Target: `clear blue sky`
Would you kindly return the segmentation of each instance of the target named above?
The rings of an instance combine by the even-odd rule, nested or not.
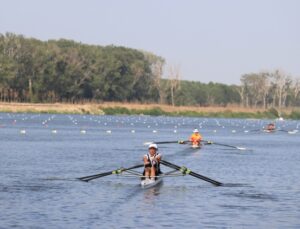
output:
[[[300,1],[295,0],[184,0],[54,0],[0,0],[0,33],[11,32],[43,40],[65,38],[89,44],[106,45],[111,44],[145,50],[164,57],[172,65],[180,65],[182,79],[206,82],[210,81],[231,84],[239,84],[241,75],[245,73],[256,72],[263,70],[271,71],[278,68],[295,77],[300,77]]]

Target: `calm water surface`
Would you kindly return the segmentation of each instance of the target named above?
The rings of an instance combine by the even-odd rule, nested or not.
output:
[[[186,227],[193,228],[300,228],[300,133],[291,134],[281,131],[269,134],[256,130],[267,124],[269,120],[256,120],[152,117],[144,116],[101,116],[20,114],[0,113],[0,228],[180,228]],[[245,147],[250,150],[241,151],[228,147],[213,145],[204,145],[201,150],[191,150],[187,145],[171,144],[160,145],[159,150],[166,160],[181,166],[183,165],[196,172],[225,184],[223,187],[216,187],[202,180],[189,176],[165,178],[163,184],[157,187],[145,190],[140,188],[138,179],[112,175],[94,180],[88,183],[77,180],[78,177],[109,171],[121,167],[127,167],[140,164],[147,149],[142,143],[150,141],[163,141],[186,140],[194,128],[198,128],[205,139],[225,144]],[[297,121],[277,122],[278,128],[286,130],[297,130],[300,125]],[[162,166],[163,171],[170,170]]]

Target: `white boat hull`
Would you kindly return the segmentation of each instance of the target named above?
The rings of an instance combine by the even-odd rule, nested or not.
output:
[[[201,147],[201,145],[195,145],[197,144],[193,145],[190,147],[193,149],[200,149]]]
[[[161,178],[163,177],[157,177],[155,180],[147,179],[142,180],[141,183],[141,187],[144,188],[150,188],[155,186],[161,183],[163,179]]]

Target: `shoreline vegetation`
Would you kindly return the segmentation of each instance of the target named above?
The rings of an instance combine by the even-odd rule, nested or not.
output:
[[[97,103],[84,103],[80,104],[60,103],[14,103],[0,102],[0,112],[17,113],[38,113],[61,114],[80,114],[103,115],[140,115],[163,116],[175,116],[198,117],[234,118],[272,119],[275,119],[281,117],[285,119],[300,119],[300,110],[294,109],[292,108],[283,110],[285,112],[280,112],[274,108],[267,109],[255,108],[244,108],[236,106],[218,107],[203,107],[181,106],[176,106],[153,104],[122,103],[113,102]]]
[[[43,41],[11,33],[0,34],[0,101],[5,102],[48,103],[63,103],[67,102],[78,104],[85,102],[102,102],[115,101],[127,103],[156,104],[166,104],[176,107],[170,115],[184,115],[188,113],[193,116],[204,115],[217,115],[214,109],[211,114],[210,107],[226,107],[222,110],[225,116],[253,116],[253,108],[267,108],[274,107],[280,111],[284,112],[292,107],[300,109],[300,79],[288,74],[281,70],[277,70],[245,73],[241,75],[240,85],[228,85],[216,82],[205,82],[184,80],[178,65],[170,64],[166,59],[151,52],[120,46],[110,45],[106,46],[86,44],[72,40],[63,39]],[[165,110],[165,106],[152,106],[150,111],[141,111],[126,105],[119,108],[115,106],[103,112],[118,113],[142,113],[165,114],[169,109]],[[254,110],[258,117],[270,115],[264,114],[265,110]],[[250,108],[243,112],[251,114],[237,114],[240,107]],[[181,106],[202,107],[196,110],[187,108],[179,109]],[[199,79],[210,80],[204,75],[195,75]]]

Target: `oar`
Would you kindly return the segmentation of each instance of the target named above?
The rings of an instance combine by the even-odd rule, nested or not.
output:
[[[202,180],[209,182],[217,186],[221,186],[224,185],[220,182],[216,181],[204,176],[194,172],[183,166],[181,167],[177,165],[176,165],[164,160],[159,161],[164,165],[177,170],[183,173],[183,174],[187,174]]]
[[[277,131],[287,132],[285,133],[291,134],[295,134],[299,131],[297,130],[286,130],[280,129]]]
[[[217,145],[222,146],[233,148],[240,150],[248,150],[244,147],[241,147],[230,145],[219,143],[211,141],[203,140],[201,140],[207,144],[213,144]]]
[[[186,141],[180,140],[176,140],[174,141],[168,141],[154,142],[144,142],[144,145],[149,145],[154,143],[157,144],[168,144],[172,143],[185,144],[191,141],[187,140],[184,140]]]
[[[122,168],[115,170],[110,171],[98,174],[88,176],[77,178],[78,179],[82,181],[86,181],[87,182],[91,180],[106,176],[114,174],[119,174],[125,171],[133,169],[139,168],[144,166],[144,164],[139,164],[141,165],[137,165],[127,168]]]
[[[262,131],[262,129],[255,129],[251,130],[246,131],[248,132],[255,132]],[[246,132],[245,130],[244,132]]]

